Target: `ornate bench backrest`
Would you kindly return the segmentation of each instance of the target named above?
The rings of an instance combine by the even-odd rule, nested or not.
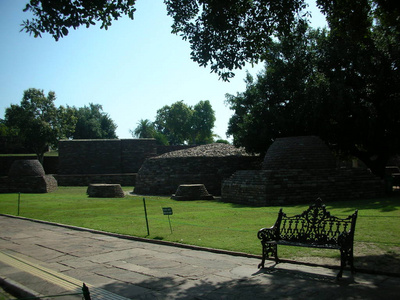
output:
[[[282,210],[279,213],[277,228],[279,238],[287,241],[294,242],[312,244],[327,244],[338,245],[341,241],[339,239],[346,235],[346,242],[352,241],[354,237],[354,228],[357,215],[357,211],[352,215],[346,218],[339,218],[331,215],[326,209],[321,200],[318,198],[315,204],[312,205],[305,211],[302,214],[288,217]]]

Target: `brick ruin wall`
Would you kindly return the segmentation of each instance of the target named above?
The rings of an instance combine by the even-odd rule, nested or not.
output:
[[[138,171],[145,159],[156,155],[156,147],[155,140],[151,139],[117,139],[113,140],[71,140],[59,142],[59,168],[58,175],[71,174],[111,174],[134,173]]]
[[[230,176],[237,170],[259,169],[261,164],[262,158],[255,156],[227,156],[225,157],[184,157],[158,158],[153,158],[146,160],[139,172],[137,178],[134,192],[138,194],[169,195],[174,194],[180,184],[204,184],[209,193],[215,195],[220,195],[222,181]]]
[[[157,155],[157,149],[155,139],[116,139],[114,140],[68,140],[59,142],[59,163],[58,174],[56,178],[61,186],[84,186],[93,183],[115,183],[123,185],[134,185],[136,174],[143,163],[148,158]]]

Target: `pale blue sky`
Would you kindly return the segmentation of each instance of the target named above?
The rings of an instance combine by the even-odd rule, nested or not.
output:
[[[116,132],[119,138],[132,138],[128,130],[135,128],[140,119],[149,119],[154,122],[157,110],[164,106],[182,100],[189,105],[194,105],[201,100],[209,100],[216,113],[215,133],[225,139],[228,122],[232,112],[224,103],[226,93],[233,94],[244,91],[245,87],[244,78],[247,70],[255,76],[262,68],[262,64],[253,68],[247,64],[244,70],[237,71],[235,78],[228,82],[223,82],[207,68],[200,67],[190,59],[189,43],[181,40],[179,36],[170,34],[172,19],[167,16],[163,0],[137,0],[135,17],[133,21],[125,17],[117,21],[107,30],[101,30],[97,27],[86,28],[82,27],[56,42],[46,33],[42,38],[35,38],[21,31],[20,23],[30,15],[21,11],[29,0],[0,0],[0,85],[0,118],[4,118],[4,110],[12,104],[20,104],[24,90],[31,88],[43,89],[46,94],[53,90],[57,95],[56,106],[63,105],[82,107],[91,103],[103,105],[103,111],[109,114],[118,127]],[[325,20],[314,12],[314,26],[323,26]]]

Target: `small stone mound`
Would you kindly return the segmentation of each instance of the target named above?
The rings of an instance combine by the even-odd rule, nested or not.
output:
[[[212,200],[215,198],[210,194],[209,194],[204,184],[181,184],[174,195],[172,195],[171,199],[178,200]]]
[[[18,160],[14,161],[10,168],[9,172],[9,176],[3,179],[3,183],[0,183],[0,190],[3,192],[7,192],[12,193],[16,192],[29,193],[45,193],[52,192],[56,190],[58,185],[56,179],[51,175],[46,175],[42,165],[38,160]]]
[[[120,184],[90,184],[87,189],[87,193],[89,197],[104,198],[123,198],[125,195]]]
[[[14,161],[10,168],[8,176],[11,177],[32,176],[44,176],[45,174],[44,168],[38,160],[32,160],[18,160]]]
[[[160,159],[164,158],[187,157],[215,157],[238,156],[252,156],[246,152],[244,148],[238,148],[232,145],[220,143],[215,143],[213,144],[208,144],[190,148],[186,149],[169,152],[156,157],[154,157]]]

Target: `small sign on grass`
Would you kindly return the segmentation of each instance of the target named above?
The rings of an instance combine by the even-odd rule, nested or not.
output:
[[[172,235],[172,228],[169,216],[174,214],[173,213],[173,212],[171,207],[163,207],[162,210],[163,210],[163,214],[168,216],[168,219],[171,233]]]
[[[163,214],[166,215],[173,215],[173,212],[171,207],[163,207],[162,210],[163,210]]]

